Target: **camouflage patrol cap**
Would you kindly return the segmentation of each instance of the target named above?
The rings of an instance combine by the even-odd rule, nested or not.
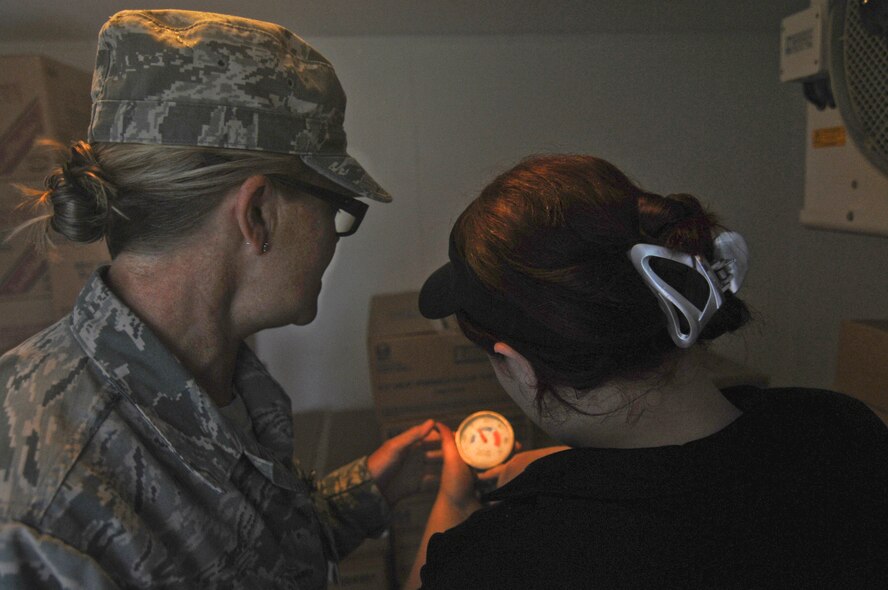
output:
[[[346,134],[343,128],[346,98],[332,64],[306,42],[288,30],[275,24],[221,14],[175,10],[126,10],[113,15],[100,30],[92,91],[93,107],[88,135],[89,141],[211,147],[263,151],[298,155],[306,165],[355,195],[386,202],[392,198],[347,152]]]

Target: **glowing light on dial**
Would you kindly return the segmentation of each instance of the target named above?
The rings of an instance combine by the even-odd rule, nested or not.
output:
[[[488,469],[505,461],[512,452],[514,445],[514,434],[512,426],[506,418],[497,412],[489,411],[481,411],[473,414],[464,419],[457,430],[456,437],[456,444],[461,456],[466,463],[477,469]]]

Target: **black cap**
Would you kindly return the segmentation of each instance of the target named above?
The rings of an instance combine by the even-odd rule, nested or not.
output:
[[[440,319],[461,310],[474,325],[485,330],[495,337],[513,345],[550,346],[561,346],[567,343],[563,336],[557,333],[538,320],[526,314],[518,302],[511,296],[507,284],[503,288],[503,292],[494,291],[487,287],[468,265],[456,247],[454,236],[451,232],[449,248],[449,261],[430,275],[423,285],[419,297],[419,308],[422,315],[430,319]]]
[[[459,308],[457,301],[453,263],[448,262],[435,271],[424,283],[419,296],[419,308],[422,315],[430,319],[439,319],[454,314]]]

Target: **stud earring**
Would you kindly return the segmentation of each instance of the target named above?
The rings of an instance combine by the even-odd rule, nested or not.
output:
[[[266,241],[262,244],[261,251],[264,254],[268,252],[270,247],[270,246],[269,242]]]

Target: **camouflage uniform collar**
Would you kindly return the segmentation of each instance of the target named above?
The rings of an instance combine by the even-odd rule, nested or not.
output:
[[[263,371],[256,370],[262,365],[245,345],[238,357],[235,382],[241,391],[258,390],[258,400],[251,400],[252,395],[244,396],[250,416],[257,421],[256,430],[264,429],[272,449],[265,448],[241,433],[221,415],[212,401],[173,354],[166,349],[156,336],[106,285],[102,277],[107,267],[102,267],[91,277],[81,292],[71,315],[71,331],[75,339],[112,388],[132,405],[169,451],[217,491],[221,491],[241,455],[246,455],[267,478],[285,487],[292,487],[291,478],[280,471],[280,457],[287,452],[286,431],[263,424],[282,412],[271,412],[264,416],[255,405],[275,399],[278,411],[287,404],[278,400],[282,392],[277,384]]]

